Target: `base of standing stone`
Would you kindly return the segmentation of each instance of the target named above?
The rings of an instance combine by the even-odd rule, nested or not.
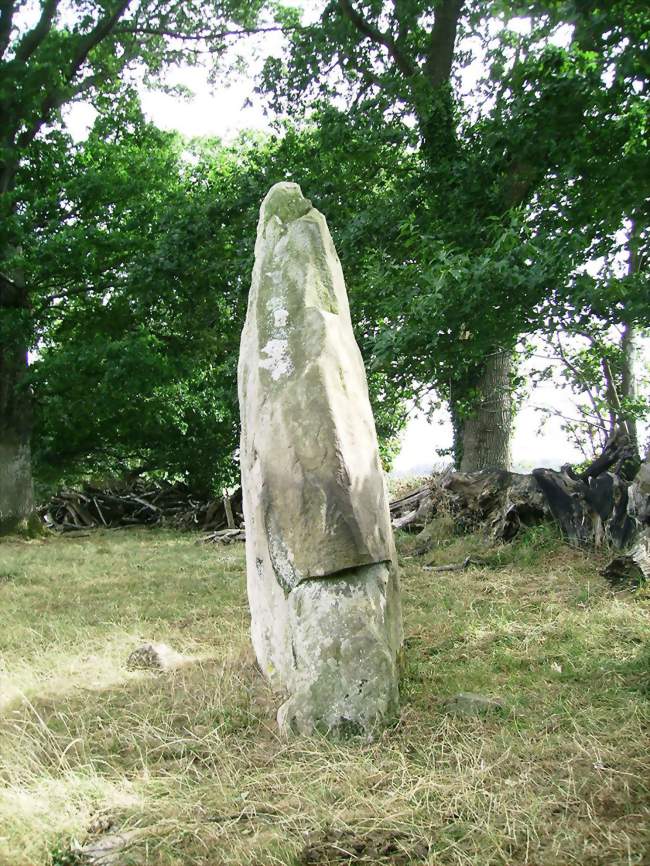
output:
[[[396,718],[399,702],[397,656],[401,635],[392,629],[388,617],[395,588],[396,577],[391,563],[380,563],[337,573],[332,576],[304,581],[288,595],[292,642],[293,669],[289,686],[290,697],[278,711],[278,722],[282,732],[308,734],[319,732],[343,737],[360,734],[370,736]]]

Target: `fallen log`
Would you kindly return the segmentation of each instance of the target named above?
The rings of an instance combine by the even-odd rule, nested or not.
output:
[[[608,472],[596,477],[588,477],[587,481],[570,476],[566,470],[535,469],[532,473],[545,496],[552,514],[564,534],[571,543],[599,547],[607,543],[621,550],[632,538],[635,530],[635,522],[627,513],[628,496],[627,486],[621,478]]]
[[[613,586],[637,586],[644,581],[650,579],[650,529],[645,529],[635,541],[629,552],[614,557],[601,572]]]
[[[218,531],[203,535],[200,539],[201,543],[209,543],[228,544],[239,541],[240,542],[244,542],[246,537],[245,534],[245,530],[240,528],[241,529],[227,529]]]
[[[627,514],[633,525],[627,551],[613,559],[604,569],[603,574],[614,584],[623,582],[637,584],[644,580],[650,580],[650,446],[643,461],[627,491]]]
[[[465,532],[482,526],[494,540],[508,541],[515,537],[522,527],[554,519],[569,542],[584,546],[609,546],[625,552],[612,567],[612,576],[625,568],[631,573],[650,577],[650,542],[646,531],[650,526],[650,461],[647,456],[630,484],[625,475],[630,466],[630,452],[624,436],[617,436],[610,441],[605,459],[595,461],[580,475],[567,465],[560,470],[536,469],[531,475],[494,470],[466,473],[448,471],[431,477],[423,486],[389,503],[393,528],[419,533],[436,517],[445,516],[452,519]],[[214,543],[228,543],[245,539],[241,487],[232,495],[211,499],[199,497],[183,484],[150,483],[137,478],[128,482],[116,482],[103,488],[87,485],[80,490],[62,490],[39,510],[45,524],[59,532],[76,532],[97,527],[111,529],[139,526],[165,526],[209,533],[205,540]]]
[[[650,555],[646,531],[650,526],[650,461],[647,457],[630,483],[628,472],[633,464],[629,442],[623,433],[611,438],[602,461],[599,457],[581,475],[567,465],[558,470],[539,468],[527,475],[496,470],[467,473],[450,471],[432,478],[424,485],[390,505],[393,528],[420,533],[432,519],[444,515],[451,517],[462,532],[482,527],[496,540],[508,541],[515,537],[522,527],[554,519],[569,542],[579,546],[609,546],[617,550],[626,550],[628,570],[641,570],[646,578],[650,577]],[[622,562],[612,565],[613,573],[622,567]]]
[[[596,478],[611,469],[614,475],[629,483],[633,478],[639,466],[639,460],[636,448],[630,440],[628,433],[621,427],[617,427],[607,441],[601,454],[576,477],[585,482],[592,478]]]
[[[522,525],[531,525],[550,518],[550,512],[543,495],[532,476],[496,470],[485,470],[471,473],[449,472],[434,477],[422,488],[390,504],[393,528],[420,532],[432,518],[441,514],[450,514],[464,531],[469,531],[483,525],[496,540],[510,541],[517,533]]]

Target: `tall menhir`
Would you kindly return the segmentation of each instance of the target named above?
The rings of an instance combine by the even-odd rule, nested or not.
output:
[[[402,642],[398,579],[388,502],[362,359],[353,334],[343,274],[324,216],[311,206],[295,183],[280,183],[272,187],[261,206],[248,311],[241,342],[238,376],[242,426],[241,464],[246,532],[247,582],[252,621],[252,640],[260,667],[273,686],[289,694],[277,715],[284,731],[371,734],[396,716],[398,705],[397,658]]]

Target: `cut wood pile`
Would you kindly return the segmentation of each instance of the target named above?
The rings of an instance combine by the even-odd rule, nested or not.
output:
[[[113,528],[133,526],[161,526],[180,529],[209,531],[217,542],[220,532],[228,533],[239,532],[243,522],[241,488],[229,497],[210,499],[198,496],[183,484],[156,484],[139,479],[131,484],[119,482],[103,487],[85,486],[80,490],[62,490],[38,511],[45,524],[52,529],[62,532],[69,532],[92,528]]]

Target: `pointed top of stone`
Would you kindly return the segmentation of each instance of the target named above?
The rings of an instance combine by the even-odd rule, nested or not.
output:
[[[280,182],[271,187],[262,204],[260,214],[261,220],[264,225],[274,216],[278,217],[282,223],[289,223],[307,214],[312,208],[311,201],[304,197],[300,187],[297,183],[289,182]]]

